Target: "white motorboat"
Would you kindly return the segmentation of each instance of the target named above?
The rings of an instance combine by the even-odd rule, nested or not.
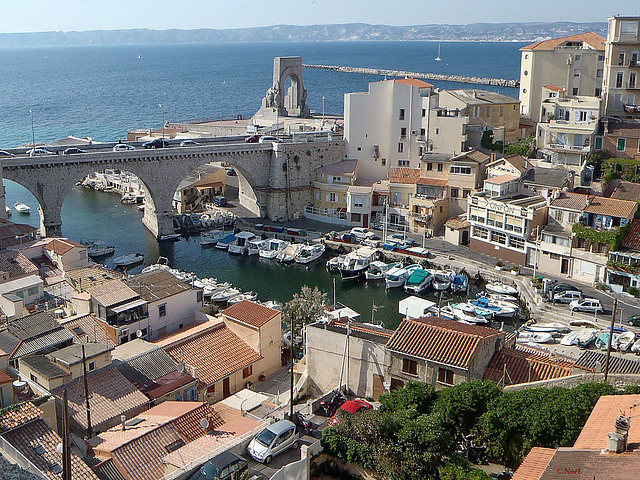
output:
[[[392,268],[387,271],[385,275],[385,281],[387,289],[392,288],[396,288],[403,287],[406,281],[414,270],[421,268],[421,266],[417,264],[413,264],[406,267],[400,266]]]
[[[386,272],[393,268],[401,266],[402,264],[398,262],[389,264],[379,261],[373,261],[365,273],[365,280],[381,280],[385,278]]]
[[[257,238],[255,234],[247,231],[237,233],[235,241],[228,245],[228,252],[231,254],[237,254],[241,255],[246,253],[249,246],[249,242]]]
[[[18,213],[22,214],[26,214],[25,215],[30,213],[30,207],[27,205],[21,202],[16,202],[15,204],[14,202],[14,207]]]
[[[135,265],[144,261],[144,254],[140,253],[131,253],[123,256],[115,257],[113,260],[114,265],[119,267]]]
[[[272,259],[276,258],[278,254],[282,252],[286,247],[290,245],[290,242],[278,239],[268,239],[259,252],[259,256],[263,258]]]
[[[521,327],[523,331],[538,332],[543,332],[555,334],[559,332],[558,328],[554,326],[547,326],[535,324],[526,324]]]
[[[406,281],[404,285],[404,290],[409,293],[418,294],[422,292],[432,283],[434,276],[431,272],[425,269],[420,268],[414,270]]]
[[[469,308],[463,308],[464,305],[470,305],[468,304],[450,304],[446,307],[450,308],[453,313],[455,319],[459,321],[464,323],[477,324],[488,324],[489,320],[485,316],[480,314],[475,311],[475,308],[467,309]]]
[[[228,299],[229,304],[234,304],[239,303],[245,300],[248,300],[253,301],[257,300],[257,293],[251,291],[249,292],[241,293]]]
[[[161,242],[175,242],[180,240],[181,234],[177,233],[172,233],[174,234],[167,234],[161,235],[158,237],[158,241]]]
[[[560,344],[564,346],[576,345],[582,348],[586,348],[595,340],[599,333],[597,330],[589,328],[577,330],[571,332],[566,335],[560,340]]]
[[[485,288],[490,292],[493,293],[503,294],[517,296],[518,294],[518,290],[510,285],[505,284],[501,282],[490,282],[492,283],[487,283]]]
[[[263,240],[259,238],[258,238],[251,240],[248,244],[247,253],[249,256],[254,255],[258,255],[260,251],[264,246],[267,242],[267,240]]]
[[[5,208],[7,217],[10,217],[12,215],[12,211],[10,207],[6,205],[5,204]]]
[[[491,311],[495,317],[513,317],[517,312],[517,307],[508,305],[506,301],[499,305],[483,297],[481,297],[475,300],[470,300],[469,304],[470,303],[478,307]]]
[[[462,302],[460,303],[451,303],[449,304],[454,310],[462,312],[466,315],[472,316],[479,316],[485,318],[486,320],[490,319],[493,315],[493,311],[472,304],[468,302]]]
[[[444,291],[449,289],[453,282],[456,273],[452,270],[437,270],[433,273],[433,277],[432,285],[433,289],[437,291]]]
[[[331,273],[335,273],[339,272],[339,269],[346,256],[344,255],[339,255],[341,256],[334,257],[327,261],[325,265],[326,266],[326,270]]]
[[[526,343],[530,342],[539,343],[546,343],[553,342],[553,336],[551,333],[541,332],[529,332],[525,331],[523,332],[519,332],[515,342],[522,343]]]
[[[201,235],[200,244],[202,246],[216,245],[220,239],[225,235],[225,232],[221,230],[212,230]]]
[[[634,344],[636,335],[635,332],[630,331],[626,331],[618,335],[612,342],[612,349],[614,349],[623,352],[628,350]]]
[[[226,302],[231,298],[237,296],[242,292],[240,290],[234,287],[220,289],[212,293],[211,298],[211,302]]]
[[[290,244],[275,257],[278,262],[287,264],[293,262],[298,252],[303,246],[303,244],[294,243]]]
[[[235,235],[231,234],[224,236],[219,239],[215,246],[215,248],[223,250],[227,250],[230,244],[232,244],[235,240]]]
[[[568,333],[572,329],[565,324],[558,322],[540,322],[532,321],[526,325],[531,328],[530,331],[547,331],[551,332],[553,331],[561,333]],[[537,330],[532,327],[537,327]]]
[[[518,300],[516,297],[510,295],[493,293],[487,293],[478,296],[482,296],[487,298],[492,301],[497,301],[508,302],[512,304],[517,304]]]
[[[102,241],[95,241],[88,245],[87,244],[88,250],[88,256],[93,258],[110,255],[115,252],[115,247],[107,244]]]
[[[325,245],[319,243],[314,244],[302,246],[294,257],[294,262],[302,264],[306,264],[310,263],[319,258],[324,254],[325,250]]]
[[[351,252],[345,256],[345,259],[339,268],[341,274],[342,280],[357,280],[364,277],[365,271],[369,268],[370,263],[374,261],[378,253],[376,249],[369,247],[362,247]]]
[[[456,320],[455,313],[453,309],[448,305],[437,307],[439,306],[435,305],[427,309],[427,311],[434,316],[451,320]],[[466,322],[460,322],[463,323],[468,323]]]
[[[634,342],[631,348],[631,352],[636,353],[634,354],[639,355],[640,353],[640,338]]]

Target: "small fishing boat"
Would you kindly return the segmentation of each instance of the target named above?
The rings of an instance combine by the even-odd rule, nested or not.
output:
[[[365,272],[368,268],[371,262],[374,261],[379,252],[375,249],[370,247],[362,247],[353,251],[346,255],[345,259],[339,268],[342,280],[357,280],[364,277]]]
[[[114,265],[119,267],[135,265],[144,261],[144,254],[140,253],[131,253],[123,256],[115,257],[113,260]]]
[[[276,258],[278,254],[282,252],[286,247],[290,245],[290,242],[278,239],[268,239],[263,247],[259,252],[259,256],[263,258],[270,259]]]
[[[455,276],[455,272],[452,270],[438,270],[433,272],[433,276],[432,287],[437,291],[444,291],[450,288],[451,285]]]
[[[251,256],[252,255],[258,255],[260,251],[264,246],[267,242],[267,240],[263,240],[259,238],[257,238],[250,241],[249,242],[247,250],[247,255]]]
[[[546,326],[535,324],[526,324],[521,327],[523,331],[538,332],[543,332],[555,334],[559,332],[558,328],[553,326]]]
[[[468,277],[465,273],[461,273],[454,276],[451,286],[452,291],[456,293],[462,293],[468,291],[468,281],[469,283]]]
[[[392,268],[387,271],[385,275],[385,279],[386,289],[403,287],[406,281],[414,270],[421,268],[421,266],[417,264],[413,264],[406,267],[400,266]]]
[[[520,331],[515,342],[522,343],[532,342],[537,343],[546,343],[553,342],[553,336],[551,333],[543,332],[534,332]]]
[[[278,262],[286,264],[294,262],[295,257],[298,252],[303,245],[304,244],[294,243],[290,244],[275,257]]]
[[[242,292],[240,290],[234,287],[228,287],[230,288],[225,288],[214,291],[211,295],[211,301],[215,303],[220,302],[226,302],[231,298],[237,296]]]
[[[102,241],[91,242],[88,246],[88,257],[95,258],[110,255],[115,252],[115,247],[107,244]]]
[[[596,348],[600,349],[601,350],[607,350],[608,346],[609,337],[610,333],[608,331],[604,331],[596,338],[595,343]],[[615,342],[617,336],[619,336],[615,333],[614,333],[611,340],[612,346]]]
[[[517,289],[509,285],[505,284],[501,282],[490,282],[492,283],[487,283],[485,288],[490,292],[493,293],[503,294],[517,296],[518,294]]]
[[[612,349],[614,349],[623,352],[628,350],[634,344],[636,335],[635,332],[627,331],[618,335],[612,343]]]
[[[205,246],[216,245],[220,239],[225,235],[225,232],[221,230],[212,230],[201,235],[200,240],[200,245]]]
[[[527,323],[528,326],[533,327],[537,327],[541,328],[538,331],[546,331],[543,329],[549,329],[548,331],[554,330],[560,333],[568,333],[572,329],[565,324],[558,322],[537,322],[534,320]]]
[[[597,323],[593,321],[587,320],[573,320],[569,322],[569,326],[571,327],[575,327],[588,328],[600,330],[602,329],[602,326]]]
[[[30,207],[27,205],[21,202],[16,202],[15,204],[14,202],[14,207],[18,213],[22,214],[26,214],[25,215],[30,213]]]
[[[599,331],[589,328],[582,329],[571,332],[563,337],[560,342],[560,344],[565,346],[576,345],[582,348],[586,348],[598,337]]]
[[[373,261],[365,273],[365,280],[383,280],[385,277],[385,273],[392,268],[394,268],[403,265],[398,262],[389,264],[379,261]]]
[[[233,254],[242,255],[246,253],[249,246],[249,242],[257,238],[252,232],[244,231],[238,233],[235,239],[232,243],[228,245],[228,253]]]
[[[176,242],[180,240],[181,234],[177,233],[172,234],[159,235],[158,240],[160,242]]]
[[[517,308],[512,306],[503,305],[499,305],[483,297],[481,297],[475,300],[470,300],[469,304],[470,303],[478,307],[489,310],[493,312],[494,317],[513,317],[517,312]]]
[[[338,273],[339,271],[340,266],[344,260],[346,256],[344,255],[339,255],[341,256],[334,257],[328,260],[325,265],[326,269],[329,273]]]
[[[635,353],[636,355],[640,355],[640,338],[634,342],[631,348],[631,352]]]
[[[302,246],[294,257],[294,260],[296,263],[305,264],[311,263],[319,258],[324,254],[325,250],[325,245],[319,243],[314,244]]]
[[[454,316],[456,320],[461,321],[467,322],[473,324],[488,324],[489,320],[487,319],[487,315],[483,315],[477,312],[475,308],[471,305],[467,303],[455,304],[456,303],[451,303],[447,306],[452,309]]]
[[[215,246],[215,248],[223,250],[227,250],[230,244],[232,244],[235,240],[236,236],[232,234],[229,234],[219,239]]]
[[[518,300],[516,297],[509,295],[504,294],[488,293],[484,293],[477,295],[483,297],[487,298],[492,301],[497,301],[508,302],[512,304],[517,304]]]
[[[405,292],[409,293],[418,294],[424,291],[432,282],[434,277],[430,271],[420,268],[414,270],[404,284],[404,288]]]

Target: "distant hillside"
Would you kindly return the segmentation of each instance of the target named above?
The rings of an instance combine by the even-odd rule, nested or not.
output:
[[[606,37],[607,22],[582,23],[560,22],[552,23],[480,23],[465,25],[431,25],[397,26],[360,24],[321,25],[303,26],[283,25],[238,29],[157,30],[143,29],[121,30],[103,30],[80,32],[49,32],[0,34],[0,47],[82,46],[91,45],[194,44],[206,44],[224,42],[291,42],[314,41],[509,41],[526,42],[571,35],[588,31],[593,31]]]

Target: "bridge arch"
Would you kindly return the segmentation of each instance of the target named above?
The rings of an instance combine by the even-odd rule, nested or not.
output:
[[[274,59],[273,80],[273,84],[268,90],[263,102],[263,109],[267,111],[271,110],[281,116],[310,117],[310,110],[307,104],[307,91],[304,87],[303,76],[302,57],[277,57]],[[291,79],[291,86],[286,88],[287,79]]]

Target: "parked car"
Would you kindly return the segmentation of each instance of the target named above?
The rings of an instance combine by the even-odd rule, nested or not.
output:
[[[570,303],[570,307],[572,311],[595,312],[599,313],[603,313],[604,309],[599,299],[590,298],[586,298],[582,300],[575,300]]]
[[[217,455],[208,461],[203,465],[193,474],[189,478],[189,480],[233,480],[234,474],[238,476],[249,469],[247,460],[229,451],[225,451]]]
[[[640,326],[640,314],[636,314],[636,315],[631,316],[627,319],[627,323],[632,326]]]
[[[8,158],[15,157],[15,155],[9,152],[0,150],[0,158]]]
[[[150,141],[142,144],[142,147],[146,149],[155,148],[165,148],[169,147],[169,142],[166,140],[161,138],[157,138],[155,139]]]
[[[338,425],[340,419],[340,415],[345,415],[340,413],[341,411],[351,415],[360,412],[373,409],[373,406],[369,403],[363,400],[357,399],[349,400],[343,403],[335,414],[331,418],[328,423],[329,427]]]
[[[299,446],[299,437],[294,423],[287,420],[281,420],[268,426],[252,439],[247,448],[247,452],[256,460],[265,464],[270,463],[273,457],[290,448],[297,449]]]
[[[68,148],[63,151],[63,154],[68,155],[72,154],[76,154],[87,153],[86,150],[83,150],[79,148],[73,147],[69,148]]]
[[[115,152],[124,151],[134,150],[137,149],[133,146],[128,144],[120,143],[121,144],[117,144],[113,147],[113,151]]]
[[[263,136],[259,138],[259,143],[281,143],[284,141],[274,136]]]
[[[570,284],[564,283],[560,283],[562,284],[557,284],[553,287],[553,291],[557,293],[565,291],[571,291],[578,292],[582,293],[581,289]]]
[[[357,240],[372,239],[375,237],[375,233],[363,227],[353,227],[350,232],[351,233],[356,236]]]
[[[582,300],[582,296],[581,292],[576,291],[572,291],[566,290],[568,291],[563,291],[559,293],[554,294],[553,299],[554,302],[565,303],[570,303],[575,300]]]
[[[232,168],[228,168],[226,171],[226,175],[229,176],[236,176],[236,173],[234,169]]]
[[[180,143],[180,147],[181,147],[200,146],[201,144],[192,140],[184,140]]]
[[[252,135],[247,137],[246,137],[244,141],[247,143],[258,143],[260,140],[260,135]]]
[[[393,233],[395,234],[388,235],[385,240],[386,243],[404,244],[407,246],[413,246],[417,243],[411,238],[407,237],[401,233]]]
[[[216,206],[225,206],[227,205],[227,201],[225,197],[223,196],[215,196],[214,198],[214,202]]]
[[[29,156],[51,155],[55,155],[55,153],[50,151],[44,147],[38,147],[29,150],[25,153]]]

